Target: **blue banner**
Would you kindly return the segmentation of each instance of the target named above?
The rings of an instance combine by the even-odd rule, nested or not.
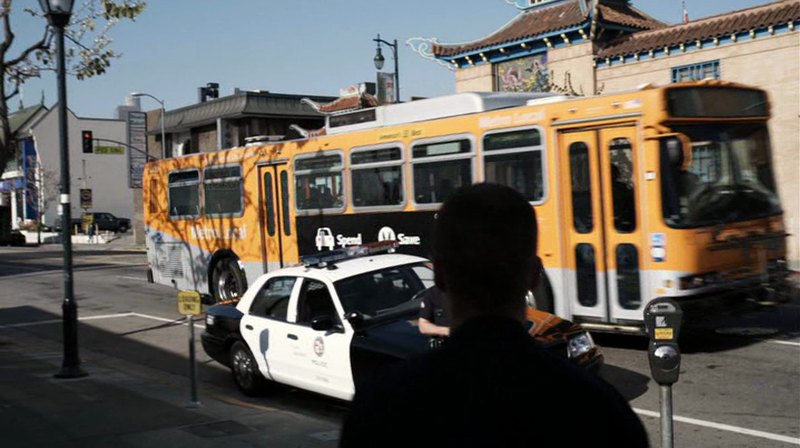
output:
[[[24,196],[24,218],[36,220],[38,216],[39,198],[39,194],[36,181],[37,167],[37,156],[33,139],[27,138],[21,141],[23,154],[22,163],[24,186],[25,191]]]

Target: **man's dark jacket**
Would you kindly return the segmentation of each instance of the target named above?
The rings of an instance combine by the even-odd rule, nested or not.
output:
[[[342,430],[341,443],[342,447],[606,447],[648,447],[647,435],[640,421],[620,394],[602,379],[548,353],[529,336],[520,322],[509,319],[488,317],[470,320],[456,330],[442,348],[388,370],[375,381],[358,390]]]

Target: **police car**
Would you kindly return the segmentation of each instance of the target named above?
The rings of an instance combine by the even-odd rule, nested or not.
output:
[[[387,365],[428,351],[427,338],[420,334],[416,324],[421,292],[433,285],[433,272],[427,259],[414,256],[392,253],[396,243],[377,243],[331,251],[303,258],[303,265],[273,271],[258,278],[237,303],[221,304],[207,309],[206,328],[201,337],[203,348],[209,356],[230,368],[237,387],[247,395],[258,395],[271,381],[350,401],[358,385]],[[548,313],[529,309],[528,316],[531,334],[544,345],[581,365],[594,369],[602,365],[603,359],[588,333],[578,326]]]

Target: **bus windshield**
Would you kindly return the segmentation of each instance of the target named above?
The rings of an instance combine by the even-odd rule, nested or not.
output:
[[[674,126],[673,130],[685,134],[691,140],[692,158],[688,171],[682,169],[680,164],[670,163],[666,150],[662,148],[662,180],[663,212],[666,223],[673,227],[696,227],[758,218],[778,214],[782,212],[777,194],[771,165],[768,134],[766,123],[754,124],[705,124]]]

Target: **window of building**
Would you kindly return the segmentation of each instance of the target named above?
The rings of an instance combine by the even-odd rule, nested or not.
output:
[[[718,60],[676,67],[672,67],[672,82],[675,83],[685,81],[696,81],[706,79],[721,79],[720,64]]]
[[[333,153],[326,153],[309,157],[299,157],[294,161],[295,177],[295,192],[296,206],[298,210],[342,210],[344,206],[343,165],[343,158],[341,154]]]
[[[529,202],[540,202],[544,196],[543,165],[543,150],[539,129],[529,129],[516,131],[490,134],[484,137],[483,144],[484,177],[486,182],[498,183],[514,188],[525,196]]]
[[[190,218],[200,216],[199,187],[199,170],[192,169],[184,171],[171,172],[168,176],[169,204],[169,216],[172,218]]]
[[[398,147],[387,147],[378,149],[355,150],[350,154],[352,197],[354,207],[388,206],[395,206],[402,205],[404,201],[403,192],[403,162],[402,149]]]
[[[207,167],[204,172],[204,194],[205,213],[210,216],[221,215],[230,215],[241,214],[242,210],[242,198],[243,192],[242,188],[241,165],[226,165],[226,166]]]
[[[414,199],[417,204],[434,204],[443,202],[449,194],[458,188],[472,183],[472,164],[473,146],[470,139],[463,139],[442,141],[413,145],[412,150],[413,178],[414,188]]]

